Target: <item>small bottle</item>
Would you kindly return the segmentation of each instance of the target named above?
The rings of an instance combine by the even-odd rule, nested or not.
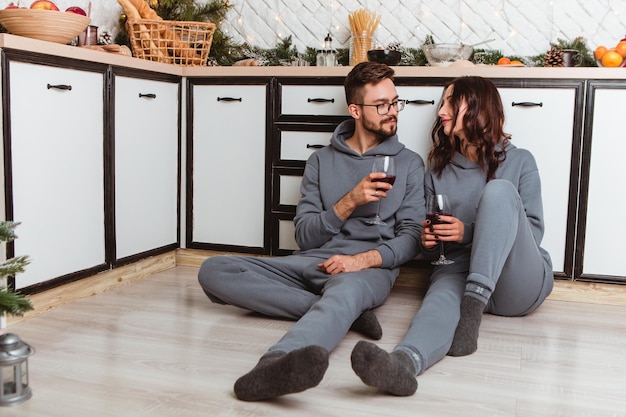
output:
[[[325,55],[324,50],[320,49],[317,50],[316,61],[316,66],[325,66]]]
[[[336,50],[333,49],[332,42],[332,38],[329,32],[324,41],[325,62],[324,66],[337,66]]]

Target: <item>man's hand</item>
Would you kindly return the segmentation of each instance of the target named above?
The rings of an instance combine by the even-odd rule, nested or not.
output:
[[[335,204],[334,209],[337,216],[343,220],[347,219],[357,207],[372,202],[376,202],[387,196],[387,192],[392,188],[392,185],[387,183],[376,180],[386,177],[386,174],[381,172],[375,172],[369,174],[365,177],[347,194],[343,197]]]
[[[331,257],[324,262],[316,265],[322,270],[331,275],[347,272],[355,272],[374,267],[378,267],[382,265],[382,258],[380,254],[377,250],[370,250],[370,251],[354,255],[335,255]]]

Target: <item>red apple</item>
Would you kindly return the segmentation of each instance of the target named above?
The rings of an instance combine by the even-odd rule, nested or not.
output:
[[[12,2],[4,9],[12,9],[25,8],[20,6],[19,5]]]
[[[37,9],[48,10],[59,11],[58,7],[51,1],[49,0],[36,0],[30,5],[30,9]]]
[[[71,6],[66,9],[65,12],[69,12],[81,15],[86,16],[86,11],[81,8],[77,6]]]

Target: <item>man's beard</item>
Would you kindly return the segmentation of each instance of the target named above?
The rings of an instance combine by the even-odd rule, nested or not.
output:
[[[395,135],[397,131],[397,117],[390,116],[377,122],[372,121],[371,119],[365,118],[363,120],[363,125],[364,129],[375,134],[382,141],[390,137]],[[387,128],[382,125],[391,120],[395,120],[396,122],[393,126]]]

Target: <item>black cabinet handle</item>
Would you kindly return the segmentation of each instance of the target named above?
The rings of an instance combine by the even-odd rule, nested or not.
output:
[[[311,148],[316,149],[321,149],[325,147],[324,145],[318,144],[314,144],[312,145],[308,144],[306,145],[307,149]]]
[[[237,98],[231,97],[217,97],[217,98],[218,103],[220,101],[233,102],[235,101],[242,102],[242,98],[241,97]]]
[[[68,90],[72,90],[72,86],[70,85],[55,85],[47,84],[47,89],[51,89]]]
[[[407,104],[424,105],[428,104],[432,105],[436,104],[434,100],[424,100],[418,99],[416,100],[405,100],[406,105]]]
[[[541,102],[537,103],[533,102],[512,102],[512,106],[515,107],[515,106],[530,107],[542,107],[543,105],[543,103]]]
[[[307,102],[312,102],[321,103],[328,102],[333,103],[335,102],[334,98],[330,99],[320,98],[309,98],[308,97]]]
[[[148,94],[140,93],[139,94],[139,98],[143,98],[143,97],[155,99],[156,98],[156,94],[152,93],[146,93]]]

